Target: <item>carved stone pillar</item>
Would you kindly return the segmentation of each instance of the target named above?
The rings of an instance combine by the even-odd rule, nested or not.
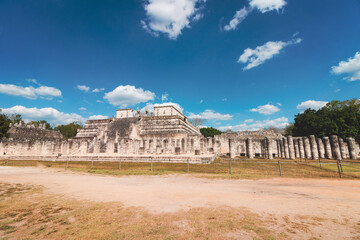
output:
[[[345,140],[347,140],[348,146],[349,151],[350,159],[357,159],[358,155],[358,153],[356,151],[356,147],[355,140],[353,138],[349,137]]]
[[[310,139],[311,151],[312,159],[318,159],[319,157],[317,144],[316,139],[314,135],[310,135]]]
[[[295,159],[295,151],[293,142],[293,138],[292,136],[288,136],[287,138],[289,150],[289,158],[291,159]]]
[[[321,138],[317,138],[318,149],[319,153],[319,157],[323,159],[325,158],[325,150],[323,142]]]
[[[330,138],[333,152],[333,155],[336,160],[341,160],[342,158],[340,150],[339,141],[337,136],[336,135],[332,135]]]
[[[248,158],[253,159],[254,156],[253,151],[253,143],[251,138],[247,138],[246,141],[246,154]]]
[[[333,159],[332,149],[331,146],[330,142],[329,137],[324,137],[323,140],[325,147],[324,146],[325,150],[325,157],[328,159]]]

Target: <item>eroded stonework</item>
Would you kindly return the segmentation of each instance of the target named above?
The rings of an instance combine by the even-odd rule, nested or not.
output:
[[[59,132],[44,129],[44,125],[39,127],[20,124],[14,126],[9,130],[10,138],[0,141],[0,153],[4,153],[1,158],[53,160],[53,159],[66,160],[102,160],[115,161],[121,159],[125,161],[147,161],[176,162],[209,163],[214,160],[216,156],[229,154],[231,158],[242,156],[250,158],[261,157],[271,159],[275,157],[291,159],[300,158],[314,159],[323,158],[333,159],[358,158],[359,150],[359,145],[353,138],[340,139],[336,136],[317,138],[313,135],[308,137],[286,137],[272,131],[247,131],[236,133],[224,133],[213,138],[206,138],[202,136],[198,128],[189,123],[184,115],[172,106],[154,107],[154,113],[136,111],[135,115],[132,109],[117,109],[116,118],[97,120],[88,120],[83,128],[78,130],[76,137],[65,141]]]

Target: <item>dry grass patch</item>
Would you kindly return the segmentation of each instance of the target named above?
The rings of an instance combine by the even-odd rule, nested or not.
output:
[[[260,159],[248,160],[250,159],[237,158],[231,161],[232,175],[229,174],[229,160],[225,158],[218,158],[210,164],[190,164],[190,174],[198,177],[232,179],[259,179],[279,177],[279,168],[276,160]],[[119,170],[119,162],[94,162],[91,169],[91,162],[84,162],[70,161],[68,169],[74,171],[117,176],[134,175],[154,175],[177,174],[187,174],[187,163],[163,163],[153,162],[153,171],[150,171],[150,163],[132,163],[122,162]],[[287,160],[281,159],[282,176],[289,178],[339,178],[337,166],[333,160],[322,160],[322,169],[317,160],[308,160],[306,165],[305,160]],[[9,166],[36,166],[54,168],[66,168],[66,162],[60,161],[15,161],[13,160],[9,162]],[[348,179],[360,179],[360,161],[344,161],[342,177]],[[0,165],[5,165],[5,161],[1,161]]]

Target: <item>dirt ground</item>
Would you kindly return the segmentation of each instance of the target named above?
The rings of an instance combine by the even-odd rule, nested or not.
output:
[[[264,218],[274,217],[286,224],[286,219],[293,221],[297,218],[301,223],[301,215],[322,220],[316,224],[310,225],[311,233],[305,236],[316,236],[322,239],[357,239],[360,235],[360,181],[335,179],[330,180],[320,179],[294,179],[280,178],[257,180],[228,180],[199,178],[184,174],[156,176],[130,176],[118,177],[93,175],[85,173],[77,173],[69,171],[45,168],[21,167],[0,167],[0,183],[19,184],[42,186],[46,194],[60,196],[78,201],[105,203],[121,202],[125,208],[139,207],[153,215],[182,212],[197,208],[217,209],[227,207],[236,209],[244,208]],[[227,238],[242,239],[246,236],[233,235],[229,234]],[[302,239],[305,235],[298,232],[291,239],[295,238]]]

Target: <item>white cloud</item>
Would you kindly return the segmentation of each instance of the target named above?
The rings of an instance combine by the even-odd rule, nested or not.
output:
[[[250,6],[250,7],[258,9],[259,11],[263,13],[274,10],[278,11],[283,8],[286,4],[286,1],[284,0],[250,0],[249,4]]]
[[[88,92],[90,89],[91,88],[85,85],[77,85],[77,89],[81,91]]]
[[[96,88],[92,90],[92,92],[97,93],[97,92],[101,92],[105,90],[105,88]]]
[[[309,101],[305,101],[297,105],[297,109],[301,110],[305,110],[309,108],[316,110],[317,110],[325,106],[328,102],[324,101],[319,101],[311,100],[307,100]]]
[[[162,102],[167,101],[168,101],[168,95],[169,94],[166,93],[162,94],[161,98]]]
[[[229,24],[224,26],[224,30],[226,31],[235,30],[238,25],[245,19],[252,10],[253,9],[246,7],[241,8],[243,9],[238,10],[235,14],[233,18],[229,23]]]
[[[203,100],[200,100],[200,103],[203,103]]]
[[[246,130],[250,131],[254,131],[269,127],[284,128],[289,124],[289,120],[285,117],[280,117],[282,118],[273,119],[269,119],[261,121],[255,121],[250,123],[243,123],[238,125],[232,126],[226,126],[218,127],[219,130],[224,131],[229,130],[229,129],[233,131],[246,131]]]
[[[126,85],[125,86],[121,85],[120,85],[112,91],[107,93],[105,93],[104,99],[108,99],[109,103],[115,106],[127,107],[152,100],[154,100],[155,95],[153,92],[149,91],[145,91],[141,88],[135,88],[134,86]]]
[[[220,100],[222,101],[227,101],[227,98],[223,98],[223,99]]]
[[[80,107],[79,110],[84,111],[88,110],[84,107]]]
[[[281,110],[276,106],[269,104],[265,104],[267,105],[263,105],[256,107],[258,108],[254,108],[249,111],[253,112],[257,112],[261,114],[268,115],[274,114],[275,113]]]
[[[108,116],[100,115],[93,115],[89,117],[89,120],[95,120],[106,119],[110,118]]]
[[[254,122],[254,119],[248,119],[243,122],[248,123]]]
[[[60,90],[56,88],[53,87],[41,86],[37,88],[31,87],[33,86],[25,87],[19,86],[11,84],[0,84],[0,93],[2,93],[15,96],[21,96],[30,99],[36,99],[39,97],[50,100],[54,98],[55,97],[61,97],[62,95]]]
[[[229,23],[229,24],[224,26],[224,30],[226,31],[235,30],[240,23],[255,9],[259,10],[262,13],[264,13],[275,10],[279,11],[281,9],[286,5],[286,1],[284,0],[250,0],[249,2],[249,6],[246,6],[236,12],[233,18]]]
[[[154,103],[156,104],[151,103],[147,103],[145,107],[144,107],[139,111],[144,112],[145,112],[145,110],[149,111],[150,112],[154,112],[154,107],[163,106],[170,106],[170,105],[175,107],[175,108],[181,112],[183,112],[183,109],[179,104],[171,102],[166,102],[164,103]]]
[[[358,52],[356,52],[354,57],[352,59],[351,57],[346,61],[342,61],[337,65],[339,66],[333,66],[332,69],[332,73],[335,74],[348,74],[348,77],[343,78],[349,81],[353,81],[360,80],[360,53]]]
[[[100,100],[96,100],[97,103],[102,103],[104,102]]]
[[[73,113],[67,113],[61,112],[56,109],[50,107],[46,108],[27,108],[23,106],[18,105],[10,108],[4,108],[3,107],[2,112],[6,114],[21,114],[23,119],[26,121],[37,120],[45,120],[49,122],[49,123],[58,124],[68,124],[72,122],[85,122],[85,119],[81,116],[77,114]]]
[[[267,60],[271,59],[275,55],[279,54],[282,49],[287,46],[297,44],[303,41],[302,40],[301,38],[296,38],[298,39],[293,39],[287,42],[279,41],[270,41],[265,44],[261,46],[259,46],[254,49],[248,48],[244,50],[243,54],[239,57],[238,62],[241,63],[247,64],[243,69],[244,71],[253,68],[262,64]]]
[[[144,29],[149,32],[154,34],[156,36],[160,33],[167,34],[170,39],[176,39],[180,35],[183,28],[187,27],[189,28],[191,23],[200,19],[202,15],[199,12],[200,4],[206,0],[147,0],[144,6],[147,15],[147,19],[141,22]]]
[[[210,110],[208,109],[203,112],[198,114],[191,113],[189,114],[189,118],[199,118],[209,120],[232,120],[232,118],[233,116],[229,114],[224,114],[218,113],[213,110]]]

